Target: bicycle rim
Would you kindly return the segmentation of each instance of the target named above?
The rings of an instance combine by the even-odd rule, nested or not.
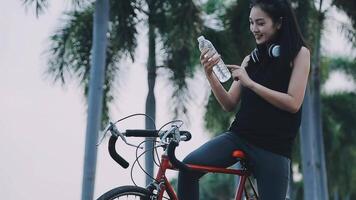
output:
[[[151,193],[146,189],[140,187],[132,186],[123,186],[111,190],[107,192],[98,198],[98,200],[150,200],[151,198]]]

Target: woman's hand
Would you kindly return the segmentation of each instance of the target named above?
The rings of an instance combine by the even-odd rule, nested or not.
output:
[[[214,66],[218,63],[221,58],[219,54],[218,53],[212,54],[210,53],[208,49],[207,49],[202,52],[200,57],[200,61],[204,68],[206,75],[209,76],[212,74],[213,70],[213,66]]]
[[[250,78],[247,73],[245,68],[247,65],[249,60],[249,56],[246,56],[241,65],[242,66],[234,65],[226,65],[230,70],[235,81],[240,80],[242,85],[249,88],[253,85],[254,82]]]

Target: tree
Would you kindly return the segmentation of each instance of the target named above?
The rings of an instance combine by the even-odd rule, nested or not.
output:
[[[82,189],[82,200],[89,200],[93,199],[96,166],[97,152],[96,146],[98,133],[99,132],[102,113],[101,107],[102,109],[103,83],[105,78],[104,71],[106,55],[107,39],[106,35],[108,27],[109,4],[109,0],[104,0],[95,2],[95,11],[93,17],[94,24],[92,29],[93,37],[92,36],[93,46],[91,47],[92,53],[90,76],[90,80],[88,88],[89,92],[88,102],[88,111],[86,135],[83,176]],[[46,1],[42,1],[40,5],[38,1],[36,3],[36,13],[38,17],[38,10],[42,10],[41,5],[46,5]]]
[[[82,188],[82,200],[93,199],[97,154],[97,149],[96,147],[98,135],[100,129],[100,125],[102,113],[101,111],[103,96],[103,84],[105,77],[105,63],[107,42],[106,33],[108,28],[109,2],[108,0],[97,0],[95,7],[93,31],[93,37],[92,58],[89,83],[88,108],[85,149]]]
[[[165,48],[164,65],[162,66],[170,71],[172,76],[168,78],[172,81],[176,89],[173,93],[173,98],[177,104],[176,113],[181,111],[186,112],[185,105],[186,99],[183,94],[187,91],[185,79],[193,75],[194,67],[194,62],[191,55],[197,55],[196,44],[196,39],[201,26],[201,22],[198,9],[192,0],[166,1],[162,0],[158,1],[148,0],[145,1],[138,0],[134,1],[110,1],[111,12],[109,18],[107,58],[106,60],[105,73],[106,77],[104,85],[104,93],[102,127],[104,127],[109,118],[109,105],[114,99],[114,92],[116,81],[119,76],[119,60],[128,54],[134,62],[134,51],[136,47],[136,37],[137,33],[136,26],[140,20],[136,14],[140,12],[147,17],[149,52],[147,65],[148,77],[148,87],[149,89],[146,102],[146,113],[155,120],[155,102],[154,89],[156,77],[156,70],[158,66],[156,64],[156,44],[159,38],[163,43]],[[68,79],[73,77],[79,80],[84,89],[85,97],[88,93],[88,82],[90,66],[90,48],[92,44],[92,36],[90,30],[93,25],[92,18],[93,10],[93,4],[87,4],[67,13],[64,21],[64,25],[57,30],[51,37],[51,46],[48,51],[49,59],[49,63],[48,74],[54,77],[54,81],[59,81],[64,85]],[[153,154],[147,153],[146,162],[146,167],[149,174],[153,175]],[[35,3],[39,10],[43,10],[46,5],[44,0],[25,0],[26,4]],[[151,122],[147,118],[146,123],[146,129],[153,129]],[[145,147],[149,149],[152,148],[152,142],[150,140]],[[146,183],[151,180],[148,176]]]
[[[323,96],[323,103],[326,105],[322,108],[325,113],[324,118],[325,136],[325,140],[327,147],[326,154],[328,170],[328,176],[331,181],[329,184],[330,192],[330,196],[334,196],[334,199],[354,199],[356,196],[356,190],[355,185],[356,181],[355,177],[356,171],[353,166],[356,164],[356,150],[355,146],[356,140],[355,126],[354,124],[356,114],[355,93],[337,93],[335,94]]]
[[[148,93],[146,101],[146,114],[155,119],[156,113],[156,109],[154,89],[156,78],[156,71],[158,66],[156,64],[156,42],[159,35],[161,38],[165,49],[164,66],[170,70],[173,75],[169,79],[173,82],[176,89],[173,93],[173,98],[177,107],[175,110],[177,116],[178,112],[186,113],[185,105],[186,99],[184,94],[186,91],[186,78],[191,76],[195,65],[192,58],[196,48],[196,39],[200,30],[201,22],[198,9],[192,0],[167,1],[163,0],[156,1],[154,0],[146,0],[148,11],[141,10],[148,16],[148,29],[149,53],[147,66],[148,76]],[[153,174],[153,150],[148,152],[145,156],[146,171],[152,176]],[[146,143],[146,149],[152,149],[153,145],[153,141],[147,138]],[[150,121],[146,118],[146,129],[153,129],[154,127]],[[151,179],[150,177],[146,177],[146,186],[150,183]]]
[[[347,38],[352,42],[354,47],[356,46],[356,13],[355,9],[356,7],[356,3],[355,1],[341,0],[333,0],[331,5],[335,5],[339,10],[344,12],[349,18],[351,22],[351,27],[346,24],[342,24],[341,26]]]
[[[355,95],[356,91],[350,92],[343,92],[339,91],[331,94],[325,93],[322,95],[323,107],[323,128],[325,131],[326,156],[327,170],[328,178],[333,181],[329,181],[329,195],[334,197],[334,199],[352,199],[356,197],[355,190],[356,192],[355,184],[356,186],[355,171],[353,167],[356,161],[356,149],[354,144],[356,143],[355,125],[354,123],[356,114]],[[327,79],[330,74],[335,71],[340,71],[350,76],[355,82],[356,78],[356,62],[349,59],[341,58],[323,58],[323,64],[325,66],[323,81]]]

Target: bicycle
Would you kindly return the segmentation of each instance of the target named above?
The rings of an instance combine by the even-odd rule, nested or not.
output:
[[[218,167],[198,165],[185,164],[178,160],[175,155],[175,150],[181,141],[189,141],[191,138],[191,133],[187,131],[179,131],[180,126],[173,124],[171,126],[168,130],[162,132],[162,128],[172,122],[183,121],[177,120],[167,123],[158,130],[127,130],[123,133],[119,132],[115,124],[122,120],[137,115],[143,115],[147,117],[145,114],[134,114],[117,121],[116,123],[111,122],[104,135],[109,131],[111,135],[109,142],[108,148],[110,156],[120,165],[124,168],[128,168],[129,164],[125,159],[118,154],[115,148],[116,142],[119,137],[128,145],[139,148],[142,143],[137,146],[127,142],[126,137],[146,137],[159,138],[159,144],[152,149],[157,149],[158,147],[162,147],[164,151],[158,164],[159,169],[153,181],[145,188],[136,185],[126,186],[121,186],[113,189],[105,193],[98,198],[98,200],[132,199],[151,200],[160,200],[164,199],[179,200],[171,184],[165,175],[167,170],[196,170],[204,172],[229,174],[240,176],[235,195],[235,200],[242,200],[243,196],[248,200],[258,199],[258,195],[256,191],[255,187],[250,178],[251,172],[249,169],[247,162],[247,158],[244,152],[240,150],[236,150],[231,154],[240,163],[241,169],[220,168]],[[247,179],[254,194],[250,195],[249,194],[246,187]],[[141,155],[150,150],[147,150],[139,156],[136,155],[135,163]],[[165,192],[169,197],[164,196]]]

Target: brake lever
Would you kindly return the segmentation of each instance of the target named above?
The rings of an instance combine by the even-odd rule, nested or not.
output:
[[[174,133],[171,135],[173,135],[172,139],[178,143],[180,142],[180,136],[179,127],[176,125],[172,125],[170,129],[164,132],[162,136],[162,134],[159,134],[160,138],[162,142],[162,143],[166,144],[170,144],[169,143],[167,140],[168,136],[172,133]]]
[[[141,149],[143,149],[143,147],[137,146],[133,144],[131,144],[128,142],[127,141],[125,137],[116,127],[114,123],[110,122],[110,126],[109,129],[111,133],[117,137],[119,136],[125,143],[126,144],[130,146],[135,147]]]
[[[102,137],[98,143],[95,145],[98,146],[101,144],[105,137],[107,133],[111,127],[111,123],[112,124],[110,121],[110,126],[104,131],[101,132],[105,132],[104,133]]]

